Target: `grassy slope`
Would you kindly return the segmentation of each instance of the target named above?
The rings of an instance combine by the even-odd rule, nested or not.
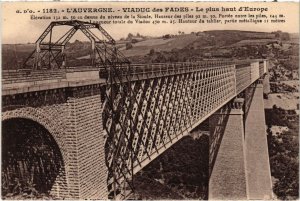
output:
[[[175,38],[165,39],[165,40],[160,38],[147,40],[134,44],[133,43],[133,48],[126,50],[123,49],[122,51],[124,55],[129,57],[132,56],[138,56],[145,55],[149,53],[152,48],[156,51],[169,51],[176,48],[178,49],[182,49],[184,48],[198,39],[198,36],[197,36],[193,34],[187,34],[185,35],[181,35]]]
[[[179,35],[169,39],[153,38],[132,44],[134,47],[126,51],[125,46],[126,41],[117,41],[117,45],[122,52],[128,57],[141,57],[133,60],[134,63],[137,59],[142,62],[146,62],[151,59],[143,61],[143,57],[150,54],[149,53],[152,48],[157,52],[170,52],[175,49],[179,51],[180,56],[188,58],[197,57],[201,57],[201,54],[212,52],[217,53],[222,56],[224,53],[220,50],[225,48],[228,51],[233,48],[237,48],[243,45],[252,45],[254,44],[259,45],[270,42],[273,39],[263,38],[257,38],[257,32],[252,37],[250,32],[245,32],[228,30],[230,31],[209,31],[203,32],[197,35],[195,34],[189,34]],[[2,45],[2,57],[3,69],[14,69],[18,66],[20,67],[26,58],[34,48],[34,44],[25,44],[21,45]],[[66,53],[68,61],[68,65],[76,66],[87,62],[88,56],[90,53],[90,44],[83,42],[77,42],[66,45]],[[236,55],[229,53],[229,56]],[[296,37],[294,34],[292,40]],[[178,57],[178,55],[174,55],[174,57]]]
[[[32,44],[3,44],[2,47],[2,69],[16,69],[18,66],[21,67],[24,61],[34,49],[36,45]]]

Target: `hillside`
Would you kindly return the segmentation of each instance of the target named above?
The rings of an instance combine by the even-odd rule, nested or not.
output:
[[[122,53],[126,56],[134,63],[169,62],[174,62],[192,60],[214,59],[231,58],[239,59],[252,58],[268,58],[279,54],[294,55],[298,58],[298,46],[300,44],[295,42],[299,36],[295,34],[289,35],[283,32],[268,33],[231,30],[195,32],[188,34],[181,32],[176,35],[172,35],[168,34],[160,37],[149,37],[135,36],[117,41],[117,46]],[[26,58],[34,50],[34,44],[4,44],[2,47],[2,59],[3,69],[14,69],[21,68]],[[90,64],[89,56],[91,52],[91,44],[88,42],[74,41],[76,42],[66,44],[67,66],[81,66]],[[277,48],[278,50],[270,51],[270,48]],[[280,46],[275,47],[274,44]]]
[[[157,51],[168,51],[172,50],[176,48],[179,49],[183,49],[187,46],[195,42],[195,41],[200,37],[193,34],[187,34],[183,35],[180,35],[173,38],[169,38],[165,39],[163,38],[159,38],[147,40],[132,44],[132,48],[126,50],[126,48],[121,48],[121,50],[124,54],[124,55],[128,57],[145,55],[149,53],[151,49],[155,49]]]
[[[7,69],[17,69],[22,68],[22,65],[23,63],[30,53],[34,50],[35,46],[34,44],[3,44],[2,47],[2,69],[6,70]]]

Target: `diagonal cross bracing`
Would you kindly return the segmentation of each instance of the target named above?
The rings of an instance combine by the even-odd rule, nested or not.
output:
[[[105,144],[105,160],[108,171],[107,182],[109,197],[114,199],[125,198],[127,190],[133,191],[133,175],[179,140],[195,127],[265,74],[267,70],[267,61],[234,61],[230,62],[218,61],[186,62],[182,63],[138,65],[130,63],[121,52],[116,49],[114,40],[99,24],[80,21],[61,21],[53,22],[49,25],[36,42],[36,48],[25,62],[24,66],[33,70],[59,68],[65,67],[64,47],[79,29],[88,37],[92,44],[92,65],[98,68],[100,76],[106,80],[105,102],[102,115],[103,121],[103,127],[107,133],[107,138]],[[69,30],[56,41],[52,41],[52,29],[57,26],[70,26]],[[105,40],[101,40],[89,29],[96,29],[104,36]],[[48,42],[44,41],[47,36],[51,37]]]
[[[126,74],[127,79],[131,79],[130,83],[134,95],[131,100],[133,108],[129,108],[124,105],[120,112],[125,111],[131,111],[131,115],[133,119],[132,131],[133,141],[131,141],[134,155],[133,160],[133,174],[137,172],[189,132],[216,111],[235,97],[267,72],[263,69],[263,65],[266,65],[266,61],[261,62],[257,61],[247,61],[247,62],[235,64],[223,63],[203,62],[172,64],[159,64],[139,66],[131,65],[139,73],[133,72]],[[121,85],[126,82],[124,78],[125,74],[115,74],[118,79],[115,85]],[[117,121],[126,127],[126,118],[121,118]],[[116,179],[120,182],[124,180],[123,175],[119,174]],[[126,174],[129,179],[133,175]],[[120,69],[119,73],[124,72]],[[117,94],[118,90],[113,93]]]

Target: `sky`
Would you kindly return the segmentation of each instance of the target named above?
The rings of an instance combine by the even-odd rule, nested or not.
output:
[[[203,24],[199,23],[195,24],[143,24],[102,24],[102,26],[113,38],[118,39],[125,37],[130,33],[136,34],[137,33],[148,36],[160,36],[166,34],[175,34],[182,30],[186,33],[210,30],[236,30],[259,31],[268,32],[280,30],[292,33],[299,33],[299,3],[278,3],[270,2],[266,3],[258,2],[254,3],[238,2],[223,2],[221,3],[203,2],[116,2],[37,2],[16,2],[12,3],[2,3],[2,14],[1,18],[2,44],[28,43],[34,43],[53,19],[35,20],[31,18],[32,13],[28,13],[30,9],[35,12],[34,15],[38,17],[48,16],[52,17],[57,16],[63,17],[64,16],[71,17],[71,15],[77,17],[80,15],[84,17],[85,15],[92,16],[111,15],[125,14],[121,8],[136,8],[163,9],[163,12],[139,13],[141,14],[154,16],[154,14],[166,15],[177,14],[191,14],[195,15],[204,14],[208,8],[208,14],[213,14],[217,16],[220,14],[248,14],[249,12],[228,12],[214,11],[214,9],[223,7],[230,9],[243,7],[260,8],[267,8],[269,11],[264,11],[250,12],[256,15],[260,13],[266,15],[281,14],[285,16],[285,23],[241,24],[209,24],[207,23]],[[75,8],[111,8],[115,12],[105,13],[91,13],[81,14],[71,13],[65,14],[67,9],[73,9]],[[189,7],[189,13],[171,12],[170,8]],[[64,10],[65,13],[53,14],[42,14],[43,11],[47,12],[50,9]],[[196,7],[205,9],[203,11],[196,11]],[[58,34],[63,33],[63,30],[57,30]],[[168,13],[164,10],[169,7]],[[81,38],[79,35],[74,38]],[[18,13],[20,11],[23,13]]]

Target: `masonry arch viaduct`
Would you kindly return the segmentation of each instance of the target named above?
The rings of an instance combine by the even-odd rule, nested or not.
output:
[[[127,191],[132,187],[131,180],[134,174],[140,170],[206,119],[211,118],[210,163],[211,176],[210,189],[210,199],[228,199],[232,196],[238,199],[255,199],[271,197],[271,185],[267,154],[266,141],[262,103],[262,87],[261,80],[267,71],[268,60],[236,61],[207,61],[157,64],[129,65],[125,58],[112,47],[108,49],[111,57],[103,59],[103,41],[99,40],[88,31],[90,27],[99,29],[108,39],[109,44],[113,46],[114,41],[99,25],[77,21],[51,23],[37,42],[37,48],[26,62],[35,67],[30,73],[23,71],[3,72],[2,109],[2,123],[14,119],[29,119],[41,125],[50,133],[60,149],[64,165],[63,174],[52,187],[51,193],[61,198],[88,199],[126,198]],[[68,39],[72,37],[79,27],[93,41],[94,67],[45,69],[47,62],[35,59],[54,48],[62,58],[57,62],[59,68],[64,66],[64,45]],[[47,34],[51,33],[52,27],[57,25],[72,25],[71,30],[61,44],[52,47],[52,43],[42,43]],[[217,180],[213,178],[223,178],[224,168],[228,168],[233,174],[232,181]],[[259,125],[257,135],[247,135],[250,129],[249,122]],[[262,143],[257,147],[264,160],[257,158],[258,153],[252,149],[254,138]],[[258,177],[259,173],[250,164],[258,164],[261,169],[266,169],[263,176]],[[239,189],[232,194],[226,194],[230,189]],[[256,121],[255,112],[259,114],[260,121]],[[222,119],[226,119],[226,126],[221,124]],[[259,178],[259,182],[250,180]]]

